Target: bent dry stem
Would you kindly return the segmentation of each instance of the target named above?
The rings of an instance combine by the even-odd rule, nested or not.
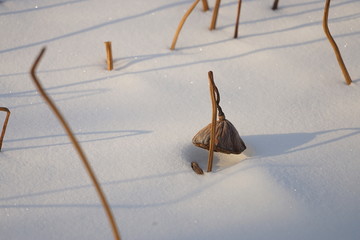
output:
[[[3,111],[7,113],[4,122],[0,138],[0,152],[2,148],[2,145],[5,134],[8,122],[10,115],[10,110],[8,108],[4,107],[0,107],[0,111]]]
[[[330,0],[326,0],[325,7],[324,7],[323,26],[324,31],[329,41],[332,46],[334,51],[339,65],[345,78],[346,84],[349,85],[352,83],[351,77],[350,76],[348,72],[344,62],[342,58],[338,47],[329,30],[328,25],[328,17],[330,4]]]
[[[173,39],[172,44],[170,48],[172,50],[176,49],[175,48],[176,43],[181,30],[184,24],[188,17],[194,9],[199,2],[201,0],[196,0],[190,7],[182,18],[178,26],[174,36]]]
[[[101,201],[103,207],[110,223],[113,234],[115,240],[121,240],[120,235],[116,225],[115,220],[112,213],[109,205],[104,194],[100,185],[98,182],[96,177],[80,145],[76,139],[69,126],[65,119],[52,101],[47,95],[43,89],[35,73],[37,66],[41,59],[45,51],[45,48],[43,48],[38,56],[35,61],[31,69],[31,76],[39,92],[50,107],[64,128],[72,143],[79,155],[84,165],[84,166],[92,181]]]

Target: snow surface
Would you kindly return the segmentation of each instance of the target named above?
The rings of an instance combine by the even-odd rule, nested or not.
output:
[[[200,2],[185,24],[174,51],[169,50],[173,35],[181,18],[193,0],[101,0],[1,0],[0,5],[0,105],[12,110],[0,158],[0,240],[49,239],[113,239],[108,222],[91,182],[63,129],[35,88],[29,76],[30,67],[42,47],[47,45],[47,51],[39,66],[38,75],[47,92],[56,103],[76,134],[107,195],[123,239],[244,239],[248,240],[271,239],[360,239],[360,88],[359,54],[360,50],[360,0],[333,0],[330,8],[329,26],[354,82],[346,86],[332,49],[322,30],[324,0],[294,0],[280,1],[278,11],[271,11],[272,0],[243,0],[238,39],[232,39],[237,5],[237,0],[222,0],[216,31],[208,31],[212,12],[203,12]],[[191,138],[212,119],[207,74],[209,70],[213,71],[221,96],[221,105],[227,117],[237,128],[248,148],[242,155],[215,154],[214,172],[199,176],[190,169],[190,162],[197,161],[204,170],[207,164],[207,152],[192,145]],[[112,41],[115,70],[110,72],[105,70],[105,41]],[[0,113],[1,123],[6,116]],[[212,9],[215,1],[208,1]]]

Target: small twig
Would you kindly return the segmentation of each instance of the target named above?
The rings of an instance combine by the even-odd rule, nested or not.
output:
[[[323,22],[323,28],[326,35],[332,46],[334,51],[339,65],[345,78],[346,84],[349,85],[352,83],[351,77],[350,76],[345,65],[340,53],[339,49],[330,32],[328,26],[328,17],[330,4],[330,0],[326,0],[324,11]]]
[[[207,172],[211,172],[212,170],[213,161],[213,157],[215,142],[216,119],[217,115],[217,105],[215,95],[215,85],[214,83],[213,72],[209,70],[208,75],[210,87],[210,93],[212,104],[212,120],[211,124],[210,141],[209,147],[208,164]]]
[[[176,49],[175,48],[176,43],[181,30],[184,24],[188,17],[199,2],[201,0],[195,0],[195,1],[190,7],[182,18],[178,26],[172,42],[172,44],[170,48],[172,50]]]
[[[238,36],[238,28],[240,19],[240,15],[241,9],[242,0],[239,0],[238,3],[237,14],[235,27],[234,38],[237,38]]]
[[[38,64],[44,53],[46,49],[45,46],[41,51],[39,55],[36,59],[31,69],[31,75],[34,82],[39,92],[48,104],[64,128],[72,143],[79,155],[83,163],[85,168],[91,179],[93,183],[101,201],[102,205],[104,208],[112,229],[115,240],[120,240],[120,236],[112,212],[100,185],[98,182],[96,177],[80,145],[76,139],[69,126],[65,119],[52,101],[47,95],[43,89],[35,73]]]
[[[111,71],[112,69],[113,71],[113,63],[112,50],[111,43],[112,42],[108,41],[106,42],[105,42],[107,57],[107,70]]]
[[[203,11],[208,11],[209,9],[208,3],[207,0],[202,0],[203,6]]]
[[[7,112],[7,113],[3,126],[0,138],[0,152],[2,148],[2,145],[5,134],[8,122],[10,115],[10,110],[8,108],[4,107],[0,107],[0,111],[2,111]]]
[[[272,5],[272,10],[276,10],[278,8],[278,4],[279,0],[274,0],[273,7]]]
[[[212,19],[210,26],[210,30],[214,30],[216,28],[216,24],[219,10],[220,6],[221,0],[216,0],[216,1],[213,14]]]

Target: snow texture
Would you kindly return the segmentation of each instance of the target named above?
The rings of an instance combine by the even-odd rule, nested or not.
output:
[[[244,0],[242,4],[238,39],[232,39],[237,8],[237,0],[222,0],[216,30],[208,31],[215,1],[209,1],[210,11],[203,13],[201,2],[187,20],[179,37],[175,52],[169,49],[176,27],[193,0],[101,0],[1,0],[0,5],[0,106],[10,108],[11,114],[0,157],[0,238],[5,240],[62,239],[72,240],[113,239],[106,216],[89,178],[63,129],[32,83],[29,70],[40,49],[46,45],[47,50],[38,68],[38,77],[67,120],[82,146],[106,194],[124,240],[213,239],[280,240],[291,239],[360,240],[360,107],[360,66],[360,0],[332,0],[329,18],[329,28],[338,45],[353,81],[350,87],[346,85],[332,48],[321,27],[325,0],[297,0],[279,1],[279,10],[271,11],[272,0]],[[212,120],[207,72],[214,71],[214,78],[221,95],[221,106],[227,117],[234,125],[247,146],[247,150],[239,156],[215,153],[214,172],[200,176],[191,171],[190,163],[195,160],[205,170],[207,165],[207,151],[193,146],[190,139]],[[112,41],[115,70],[106,71],[104,41]],[[0,112],[0,122],[6,115]]]

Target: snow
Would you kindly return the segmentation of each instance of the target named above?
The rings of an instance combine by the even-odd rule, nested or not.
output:
[[[208,31],[212,12],[203,12],[201,2],[185,23],[174,52],[169,50],[173,35],[181,17],[194,1],[186,0],[119,1],[111,0],[2,0],[0,4],[0,106],[10,108],[11,114],[0,157],[0,238],[8,240],[39,239],[113,239],[106,216],[89,178],[63,129],[32,83],[29,70],[40,49],[46,45],[47,50],[38,68],[38,77],[69,123],[85,152],[107,196],[123,239],[326,239],[360,240],[360,163],[358,159],[360,138],[359,105],[360,2],[355,0],[335,0],[330,3],[329,28],[338,45],[353,81],[350,87],[346,85],[332,49],[322,29],[322,15],[325,1],[303,0],[280,1],[278,11],[271,11],[272,0],[244,0],[242,6],[238,39],[232,39],[237,5],[237,0],[222,0],[216,30]],[[207,75],[212,69],[221,97],[221,105],[227,117],[238,130],[248,149],[241,155],[215,154],[214,171],[199,177],[191,170],[190,163],[195,160],[205,170],[207,163],[207,152],[192,145],[191,138],[212,119]],[[104,41],[112,41],[115,71],[106,71]],[[208,1],[212,9],[215,1]],[[6,117],[0,113],[0,122]]]

